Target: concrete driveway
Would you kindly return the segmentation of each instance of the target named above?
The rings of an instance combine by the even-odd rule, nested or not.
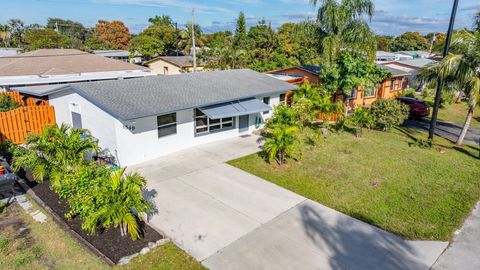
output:
[[[367,224],[342,214],[250,174],[223,163],[229,160],[259,151],[256,136],[249,136],[197,147],[130,168],[139,172],[148,179],[148,188],[155,194],[153,198],[158,211],[151,219],[151,224],[172,239],[175,243],[210,269],[423,269],[428,270],[448,244],[444,242],[424,241],[407,241]]]

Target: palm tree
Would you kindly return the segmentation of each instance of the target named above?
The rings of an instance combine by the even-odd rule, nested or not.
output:
[[[475,107],[478,106],[480,99],[480,27],[476,32],[462,31],[455,33],[452,43],[452,50],[460,54],[450,54],[439,63],[435,65],[428,67],[419,74],[420,82],[424,85],[429,83],[432,84],[436,83],[438,76],[442,78],[446,83],[445,89],[453,89],[466,95],[468,103],[468,112],[461,132],[456,142],[458,146],[462,145],[474,114]]]
[[[374,13],[374,6],[373,1],[369,0],[310,0],[313,5],[320,5],[318,12],[317,21],[319,25],[319,30],[322,37],[321,43],[324,59],[329,63],[333,63],[337,53],[343,50],[349,51],[350,53],[373,61],[376,48],[376,42],[374,36],[364,18],[365,17],[371,18]]]
[[[125,174],[125,168],[114,171],[111,175],[110,179],[106,181],[107,190],[99,194],[103,203],[99,210],[85,222],[91,224],[88,228],[90,232],[94,233],[98,224],[105,228],[109,228],[112,224],[115,228],[120,228],[121,235],[125,236],[128,232],[133,240],[138,239],[141,231],[137,219],[142,220],[145,215],[152,209],[152,205],[142,196],[142,191],[146,184],[146,179],[137,173]]]
[[[184,49],[183,50],[186,55],[190,55],[191,54],[192,46],[192,30],[191,23],[187,23],[185,31],[181,31],[180,34],[181,39],[180,43],[180,47]],[[196,46],[201,47],[205,46],[204,45],[203,38],[203,33],[201,28],[200,25],[196,24],[195,23],[194,28]]]
[[[301,154],[298,145],[298,137],[297,139],[298,128],[294,126],[277,125],[268,132],[265,136],[267,138],[263,147],[263,149],[266,154],[266,158],[269,162],[275,159],[279,165],[283,165],[286,161],[287,157],[291,157],[295,158]]]
[[[85,155],[93,152],[99,149],[98,145],[94,139],[90,136],[86,136],[87,131],[78,129],[74,129],[67,125],[63,124],[59,127],[56,125],[46,127],[41,134],[30,134],[26,139],[25,144],[25,148],[17,148],[14,152],[13,167],[17,170],[24,168],[32,171],[35,180],[42,181],[46,178],[51,178],[53,186],[57,186],[68,170],[69,172],[77,166],[83,164]]]

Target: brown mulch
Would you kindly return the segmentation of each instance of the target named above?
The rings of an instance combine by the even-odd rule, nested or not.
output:
[[[82,222],[80,218],[76,217],[69,219],[65,218],[65,214],[69,211],[69,207],[67,201],[61,198],[53,191],[49,187],[49,181],[47,180],[39,184],[30,180],[32,179],[31,175],[27,173],[23,179],[27,179],[27,184],[41,200],[57,214],[68,226],[70,228],[77,233],[112,261],[116,263],[123,257],[135,254],[145,247],[147,247],[149,242],[155,242],[164,238],[164,237],[148,225],[142,222],[141,227],[143,233],[141,238],[137,240],[132,240],[129,235],[122,237],[118,228],[111,228],[107,230],[100,230],[94,235],[89,234],[81,229]]]

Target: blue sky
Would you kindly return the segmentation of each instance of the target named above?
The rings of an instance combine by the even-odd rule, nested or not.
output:
[[[306,0],[160,0],[0,0],[0,23],[4,23],[11,18],[20,18],[28,24],[33,23],[45,24],[48,17],[58,17],[78,21],[87,26],[94,26],[98,19],[112,20],[116,19],[124,21],[133,33],[138,33],[147,26],[147,20],[155,15],[168,14],[181,25],[190,20],[191,9],[196,8],[196,21],[208,32],[220,30],[233,29],[235,20],[240,11],[245,11],[249,25],[254,25],[259,19],[264,18],[275,26],[290,21],[300,21],[316,16],[315,8]],[[446,31],[447,26],[453,0],[373,0],[376,7],[376,14],[371,23],[371,27],[376,33],[383,34],[397,35],[406,31],[418,31],[424,33],[435,31]],[[472,16],[475,11],[480,11],[480,0],[460,0],[459,10],[457,16],[456,27],[472,27]]]

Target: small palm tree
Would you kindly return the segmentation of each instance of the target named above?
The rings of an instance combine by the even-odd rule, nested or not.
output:
[[[140,228],[137,220],[143,220],[143,218],[152,208],[150,202],[143,197],[142,192],[146,184],[146,179],[137,173],[125,174],[125,168],[114,171],[111,175],[110,179],[106,179],[106,189],[99,194],[102,198],[98,200],[103,202],[101,207],[94,215],[89,217],[85,222],[92,233],[94,233],[98,224],[105,228],[112,226],[116,228],[120,228],[121,235],[125,236],[128,232],[133,240],[140,238]]]
[[[72,127],[63,124],[59,127],[56,125],[46,127],[41,134],[31,134],[25,139],[25,148],[17,148],[13,154],[13,167],[18,171],[21,167],[32,171],[34,178],[38,181],[42,181],[46,178],[51,178],[53,186],[58,184],[56,180],[60,181],[65,173],[84,163],[84,158],[86,154],[91,153],[99,149],[97,142],[90,136],[84,136],[88,131],[70,128]]]
[[[273,160],[277,161],[278,165],[283,165],[288,157],[296,158],[301,155],[298,143],[298,128],[291,126],[278,125],[272,129],[264,136],[267,138],[263,147],[263,149],[266,154],[266,158],[269,162]]]

